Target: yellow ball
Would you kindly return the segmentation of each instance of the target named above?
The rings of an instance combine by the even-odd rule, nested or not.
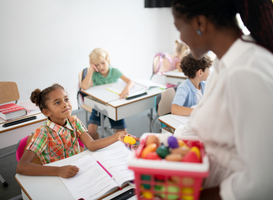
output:
[[[132,145],[136,143],[136,141],[133,137],[127,136],[124,137],[124,142],[127,143],[131,144]]]
[[[190,151],[194,152],[197,156],[200,161],[201,159],[201,154],[199,148],[195,146],[193,146]]]

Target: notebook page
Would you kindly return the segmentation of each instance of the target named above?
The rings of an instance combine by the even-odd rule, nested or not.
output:
[[[128,169],[127,161],[131,153],[124,145],[121,146],[117,147],[110,150],[107,150],[93,153],[92,156],[102,164],[114,178],[114,179],[119,185],[120,186],[127,181],[133,180],[134,178],[134,172]]]
[[[89,155],[87,155],[76,161],[76,162],[72,164],[75,165],[80,169],[76,176],[67,179],[65,178],[61,178],[61,179],[70,192],[74,198],[74,199],[78,199],[82,198],[86,200],[96,199],[102,196],[109,191],[113,190],[113,188],[117,188],[117,185],[115,181],[111,178],[109,176],[97,163],[96,160]]]

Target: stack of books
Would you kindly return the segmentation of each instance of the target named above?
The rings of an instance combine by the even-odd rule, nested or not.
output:
[[[10,103],[6,104],[0,105],[0,117],[4,120],[8,120],[24,116],[27,114],[27,110],[21,106],[18,105],[14,103]]]

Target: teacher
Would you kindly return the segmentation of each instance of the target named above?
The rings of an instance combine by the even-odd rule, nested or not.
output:
[[[271,0],[173,0],[172,8],[174,23],[180,34],[180,39],[189,46],[194,57],[198,59],[210,50],[218,56],[214,62],[214,69],[207,82],[203,99],[193,111],[189,122],[180,134],[197,134],[204,143],[206,151],[210,161],[210,172],[209,177],[205,179],[200,199],[225,199],[229,200],[236,199],[271,199],[273,188],[273,161],[272,156],[273,144],[273,8]],[[248,36],[243,35],[236,22],[236,12],[241,15],[242,21],[252,34]]]

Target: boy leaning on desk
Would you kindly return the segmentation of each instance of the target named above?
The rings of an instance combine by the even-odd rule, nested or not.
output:
[[[186,116],[190,115],[194,107],[200,102],[202,98],[204,93],[205,83],[210,73],[210,68],[212,64],[212,61],[209,56],[205,55],[200,59],[198,60],[193,57],[191,53],[187,54],[181,61],[180,65],[181,69],[188,79],[178,86],[173,102],[172,101],[171,113],[175,115],[181,115]]]
[[[122,74],[117,68],[113,68],[109,65],[110,63],[109,53],[105,50],[100,48],[96,48],[90,53],[89,58],[89,66],[88,71],[86,76],[83,80],[81,84],[81,88],[85,90],[90,87],[100,85],[117,82],[120,77],[127,85],[120,94],[120,98],[124,98],[129,94],[129,90],[134,86],[134,82]],[[99,135],[97,131],[98,126],[101,124],[100,113],[93,108],[88,123],[88,132],[94,140],[99,139]],[[113,130],[114,128],[116,132],[122,131],[126,131],[126,125],[124,119],[119,120],[115,121],[109,118],[109,121]]]
[[[38,157],[42,164],[45,164],[57,161],[74,155],[80,153],[79,138],[90,151],[95,151],[105,147],[117,141],[120,141],[124,143],[124,137],[128,134],[124,131],[118,132],[106,138],[95,140],[87,133],[87,130],[80,120],[75,116],[71,116],[72,110],[72,106],[68,96],[63,87],[57,83],[41,91],[40,89],[34,90],[31,95],[31,101],[37,105],[45,116],[48,117],[47,121],[40,127],[36,129],[33,136],[17,166],[16,172],[23,175],[35,175],[58,176],[65,178],[69,178],[75,176],[79,170],[76,166],[69,165],[60,167],[50,166],[45,166],[32,163],[36,156]]]

